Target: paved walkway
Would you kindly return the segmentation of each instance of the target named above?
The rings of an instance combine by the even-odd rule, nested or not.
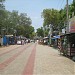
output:
[[[35,66],[34,69],[34,75],[74,75],[75,71],[74,73],[75,69],[75,62],[74,62],[71,60],[65,57],[59,55],[58,51],[50,47],[41,45],[38,45],[36,49],[37,49],[36,52]]]
[[[74,62],[71,60],[65,57],[59,55],[58,51],[50,47],[36,44],[32,43],[33,44],[28,44],[20,46],[20,45],[9,46],[9,47],[4,48],[0,48],[0,75],[75,75],[75,62]]]

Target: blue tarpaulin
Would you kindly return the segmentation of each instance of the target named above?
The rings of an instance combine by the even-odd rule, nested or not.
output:
[[[5,35],[3,38],[3,45],[7,45],[7,37]]]
[[[58,35],[56,36],[52,36],[57,39],[61,37]]]

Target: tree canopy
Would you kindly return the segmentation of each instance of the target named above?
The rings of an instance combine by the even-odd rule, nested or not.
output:
[[[18,13],[18,11],[14,10],[11,12],[5,9],[3,2],[6,0],[0,0],[0,33],[1,35],[12,34],[14,35],[15,34],[18,36],[22,35],[23,36],[27,37],[28,38],[32,38],[34,30],[34,27],[31,26],[32,22],[31,18],[29,17],[28,17],[27,13]]]
[[[58,24],[59,16],[59,11],[54,9],[44,9],[42,13],[42,17],[44,18],[44,22],[43,25],[45,26],[51,24],[55,26]]]
[[[44,34],[43,27],[39,28],[37,30],[37,36],[38,36],[41,37],[39,36],[44,37]]]
[[[65,27],[67,23],[67,17],[66,12],[67,14],[66,4],[65,7],[62,9],[58,10],[51,8],[53,9],[44,9],[42,13],[42,17],[44,20],[43,25],[44,29],[46,25],[48,27],[51,23],[52,27],[52,30],[55,31],[61,31],[64,27],[65,29]],[[71,18],[72,18],[74,12],[74,16],[75,14],[75,0],[73,0],[73,3],[68,6],[69,8],[69,15],[68,13],[70,19]],[[44,30],[44,32],[48,33],[49,31],[48,30]],[[42,28],[38,28],[37,31],[38,32],[40,32],[40,29]],[[39,34],[41,33],[38,33]]]

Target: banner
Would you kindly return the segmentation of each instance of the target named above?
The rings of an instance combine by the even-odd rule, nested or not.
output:
[[[73,19],[72,17],[69,21],[69,32],[71,33],[75,33],[75,16]]]

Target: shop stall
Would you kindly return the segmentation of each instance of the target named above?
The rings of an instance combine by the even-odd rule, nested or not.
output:
[[[64,55],[72,57],[75,56],[75,17],[74,17],[69,20],[69,24],[67,28],[66,33],[63,35],[61,35],[60,40],[61,41],[60,44],[60,52],[64,53],[62,54]]]

